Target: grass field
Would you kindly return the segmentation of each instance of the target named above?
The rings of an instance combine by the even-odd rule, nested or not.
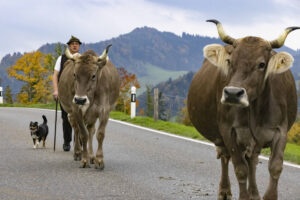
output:
[[[166,81],[171,77],[173,80],[178,78],[179,77],[189,72],[187,71],[176,71],[166,70],[156,66],[150,64],[146,64],[146,66],[147,76],[138,77],[140,78],[138,80],[141,85],[141,87],[137,92],[138,95],[144,93],[142,92],[146,91],[146,85],[151,85],[153,86],[161,82]]]
[[[110,118],[114,119],[142,126],[175,134],[190,138],[201,140],[205,140],[205,138],[197,132],[195,128],[190,126],[186,126],[181,124],[169,122],[161,121],[154,122],[153,118],[145,117],[138,117],[131,119],[129,115],[125,115],[125,114],[121,112],[114,111],[110,113]],[[300,146],[295,144],[287,143],[284,155],[284,159],[293,163],[300,164]],[[25,107],[38,108],[51,109],[55,109],[55,103],[50,104],[43,104],[21,105],[16,104],[10,105],[0,104],[0,107]],[[270,150],[271,149],[267,148],[261,152],[265,155],[270,155]]]

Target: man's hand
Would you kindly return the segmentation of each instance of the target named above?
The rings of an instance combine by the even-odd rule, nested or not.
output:
[[[55,100],[59,99],[58,98],[58,91],[54,91],[53,94],[54,101]]]

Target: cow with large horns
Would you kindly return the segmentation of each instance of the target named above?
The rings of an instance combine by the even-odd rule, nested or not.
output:
[[[95,162],[95,168],[104,169],[104,164],[102,146],[105,134],[105,130],[108,120],[110,111],[112,110],[119,95],[120,82],[118,72],[114,65],[109,60],[107,55],[110,45],[108,45],[100,57],[94,51],[90,50],[86,51],[83,55],[78,54],[72,55],[67,48],[66,51],[66,56],[70,59],[64,64],[64,69],[61,75],[58,87],[60,102],[68,114],[69,120],[73,128],[75,133],[74,160],[81,160],[81,167],[87,167],[91,163]],[[99,126],[97,130],[96,137],[98,141],[98,147],[95,157],[93,152],[92,141],[95,130],[95,124],[98,118],[99,120]],[[80,141],[83,144],[81,149]]]
[[[191,122],[201,134],[214,143],[217,151],[217,158],[221,158],[222,171],[218,194],[218,200],[232,199],[228,169],[228,164],[231,157],[239,187],[239,200],[261,200],[256,183],[256,167],[261,149],[267,147],[272,148],[268,166],[270,177],[268,187],[263,198],[267,200],[276,200],[278,196],[277,185],[283,166],[283,155],[287,139],[287,133],[295,121],[297,110],[297,97],[294,79],[289,69],[293,62],[293,58],[289,53],[283,52],[276,53],[273,49],[282,47],[289,32],[300,28],[300,27],[288,27],[275,41],[267,41],[261,38],[248,36],[240,39],[235,39],[225,33],[221,23],[216,20],[207,20],[216,24],[220,38],[229,45],[212,44],[204,47],[204,60],[202,68],[195,74],[190,87],[188,97],[188,110]]]

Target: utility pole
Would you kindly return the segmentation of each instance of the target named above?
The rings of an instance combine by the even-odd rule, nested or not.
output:
[[[157,121],[158,119],[158,96],[159,92],[158,88],[154,88],[154,121]]]

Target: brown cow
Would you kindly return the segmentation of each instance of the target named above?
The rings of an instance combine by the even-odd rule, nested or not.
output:
[[[88,167],[90,162],[95,162],[95,168],[104,169],[104,164],[102,146],[105,134],[105,130],[108,120],[110,111],[114,106],[119,94],[119,90],[120,82],[117,70],[109,60],[107,55],[110,45],[108,45],[101,56],[98,56],[94,51],[90,50],[86,51],[83,55],[72,56],[67,48],[66,53],[67,57],[70,58],[65,64],[58,86],[59,98],[63,107],[68,114],[70,123],[74,129],[75,135],[74,160],[81,160],[81,167]],[[99,119],[99,125],[96,136],[98,141],[98,149],[95,157],[93,152],[92,141],[95,130],[95,122]],[[81,150],[80,141],[82,142],[83,150]],[[89,145],[87,151],[87,141]],[[81,151],[82,153],[82,160],[81,157]]]
[[[257,37],[246,37],[239,39],[235,39],[225,34],[222,25],[216,20],[207,20],[216,24],[220,38],[229,45],[224,46],[217,44],[207,45],[204,49],[205,60],[201,69],[195,74],[190,87],[188,97],[188,110],[190,118],[193,124],[200,133],[216,145],[217,153],[217,158],[221,158],[222,171],[218,195],[218,200],[231,199],[232,197],[228,172],[228,162],[231,157],[239,186],[239,200],[256,200],[261,199],[256,184],[256,167],[261,149],[267,147],[271,147],[271,154],[269,162],[269,170],[270,176],[269,185],[264,196],[264,200],[276,200],[278,193],[277,188],[278,182],[283,166],[283,155],[287,139],[287,133],[295,120],[297,111],[297,98],[294,79],[289,69],[293,62],[293,57],[285,52],[277,53],[271,49],[281,47],[290,32],[300,27],[288,27],[278,39],[270,42]]]

